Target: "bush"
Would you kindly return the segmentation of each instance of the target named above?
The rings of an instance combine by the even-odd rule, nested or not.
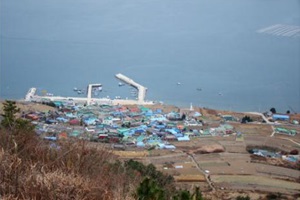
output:
[[[278,193],[277,194],[273,193],[269,193],[271,194],[266,195],[266,198],[269,200],[281,200],[282,198],[282,194]]]
[[[239,196],[235,199],[238,200],[250,200],[250,198],[247,194],[247,196]]]
[[[299,153],[300,152],[296,149],[292,149],[294,150],[291,150],[289,154],[292,155],[298,155]]]
[[[241,123],[246,123],[254,121],[248,116],[244,116],[242,119]]]
[[[19,110],[14,105],[14,103],[10,102],[4,105],[4,115],[5,121],[0,128],[0,194],[3,199],[11,198],[18,199],[125,199],[130,197],[140,182],[141,178],[137,176],[129,176],[124,171],[123,165],[118,162],[115,156],[106,149],[102,148],[91,147],[88,142],[82,141],[69,141],[53,143],[43,140],[35,134],[30,123],[21,119],[17,119],[15,115]]]

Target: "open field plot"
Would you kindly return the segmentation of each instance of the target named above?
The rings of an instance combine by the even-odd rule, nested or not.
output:
[[[260,124],[249,124],[233,123],[229,123],[234,127],[237,132],[240,132],[244,134],[253,134],[263,136],[267,136],[272,134],[273,130],[271,126],[272,125]]]
[[[149,152],[147,151],[113,151],[112,153],[118,156],[125,158],[134,158],[145,157],[149,155]]]
[[[274,136],[274,138],[279,139],[283,139],[291,141],[293,141],[294,144],[297,144],[297,146],[300,146],[300,133],[295,135],[296,136],[291,136],[279,134],[275,133]]]
[[[211,153],[209,154],[198,154],[194,155],[194,157],[197,163],[202,164],[200,163],[211,162],[215,162],[222,161],[221,158],[220,154],[218,153]]]
[[[257,173],[260,174],[268,176],[273,176],[271,177],[277,176],[278,178],[287,179],[291,179],[295,180],[299,178],[300,176],[300,171],[298,170],[290,169],[277,166],[268,165],[264,164],[256,163],[254,165]]]
[[[196,175],[190,174],[186,175],[184,175],[174,176],[174,179],[178,182],[205,182],[206,180],[204,175],[198,174]]]
[[[284,151],[290,151],[294,149],[298,149],[300,152],[300,145],[293,142],[291,141],[295,141],[294,138],[286,136],[286,137],[279,136],[277,137],[278,136],[270,138],[267,141],[267,145],[276,148],[278,148]]]
[[[167,167],[164,165],[156,165],[157,169],[161,170],[165,173],[172,174],[179,177],[184,176],[190,177],[194,176],[199,178],[197,178],[198,182],[200,180],[199,177],[200,177],[202,181],[202,178],[206,178],[203,175],[194,164],[195,163],[177,163],[172,166]]]
[[[236,141],[236,136],[234,135],[226,135],[224,136],[216,136],[212,137],[212,141],[216,142],[227,141]]]
[[[240,176],[238,175],[234,176],[228,175],[213,175],[212,174],[211,179],[217,187],[224,187],[228,189],[239,189],[267,191],[273,192],[292,193],[299,193],[300,183],[292,182],[284,180],[275,179],[267,177],[248,175],[250,176],[244,175]]]
[[[218,160],[208,160],[204,161],[200,159],[196,160],[198,161],[200,167],[205,170],[208,170],[210,174],[230,174],[234,175],[239,174],[254,174],[256,173],[255,168],[250,162],[250,155],[248,154],[227,153],[226,153],[220,153],[220,159]]]
[[[176,187],[181,188],[179,189],[184,189],[192,191],[194,191],[195,186],[196,187],[198,187],[202,190],[200,191],[209,191],[212,189],[208,186],[210,185],[206,182],[189,182],[179,181],[181,182],[176,182]]]
[[[199,139],[195,139],[191,141],[180,141],[182,142],[174,141],[170,143],[175,146],[176,146],[176,149],[185,150],[189,150],[194,149],[200,146],[201,146],[200,141]]]
[[[277,136],[276,133],[274,137],[267,136],[253,135],[244,135],[244,141],[247,147],[250,146],[257,147],[262,146],[266,146],[270,147],[284,151],[288,152],[294,149],[296,149],[300,150],[300,141],[296,140],[298,139],[291,136],[282,136],[284,135]]]
[[[189,141],[183,141],[177,142],[179,141],[173,142],[171,143],[177,147],[175,148],[189,150],[200,148],[199,147],[211,145],[218,143],[215,138],[209,137],[211,138],[194,138],[193,140]]]
[[[180,154],[176,155],[174,155],[159,157],[149,157],[149,161],[156,166],[157,169],[163,172],[174,176],[175,180],[178,182],[201,182],[206,181],[205,177],[197,167],[190,157],[185,154],[184,155]]]
[[[267,143],[270,137],[268,136],[252,135],[244,135],[244,141],[247,147],[248,146],[266,146]]]
[[[245,147],[245,143],[244,142],[234,141],[219,141],[220,144],[225,148],[226,152],[233,153],[245,153],[247,152]]]
[[[228,142],[232,141],[236,141],[236,136],[234,135],[226,135],[224,136],[218,136],[206,137],[200,138],[201,142],[199,142],[200,144],[205,145],[218,144],[220,144],[220,142],[225,141],[223,142],[230,141]]]
[[[150,157],[147,159],[159,169],[165,171],[165,170],[172,171],[176,171],[178,175],[179,174],[186,174],[184,175],[190,174],[192,175],[199,174],[199,171],[196,166],[192,161],[191,158],[184,154],[180,154],[178,155],[159,157],[152,158],[154,157]]]
[[[284,142],[285,139],[285,142],[289,142],[284,144],[286,145],[287,144],[292,147],[296,148],[300,148],[300,132],[294,136],[292,136],[281,134],[275,133],[273,138],[276,139],[280,140],[282,142]]]
[[[149,157],[149,161],[150,160],[152,164],[157,165],[161,164],[162,165],[168,163],[186,163],[191,162],[190,158],[185,154],[183,153],[179,153],[181,154],[171,154],[163,156],[151,157]]]
[[[227,167],[231,165],[227,162],[223,161],[215,161],[211,162],[209,161],[205,161],[207,162],[203,162],[199,163],[199,166],[204,169],[206,169],[214,167]]]
[[[182,154],[182,151],[181,151],[177,149],[171,149],[173,150],[167,149],[155,149],[151,150],[147,150],[149,153],[149,157],[167,156],[177,155],[178,154]]]
[[[203,141],[196,142],[189,145],[189,143],[187,142],[180,143],[174,144],[176,146],[177,150],[181,150],[183,152],[190,154],[199,154],[207,152],[222,152],[224,151],[224,147],[217,142],[218,141],[208,140],[207,142]]]

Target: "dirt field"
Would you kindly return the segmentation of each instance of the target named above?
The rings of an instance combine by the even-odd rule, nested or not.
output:
[[[23,111],[28,112],[26,111],[31,111],[35,112],[33,111],[44,112],[48,112],[49,110],[54,111],[55,109],[55,108],[45,105],[34,103],[27,103],[23,102],[25,103],[18,103],[16,104],[18,108],[20,108],[21,113]],[[0,111],[2,111],[3,107],[3,101],[0,101]]]
[[[130,158],[135,159],[133,158],[147,157],[149,154],[149,152],[145,151],[113,151],[111,152],[118,156],[125,158]]]
[[[271,126],[272,125],[262,124],[251,124],[233,123],[228,123],[235,127],[233,128],[238,132],[245,134],[249,135],[248,134],[264,136],[270,136],[272,134],[273,130]]]
[[[300,185],[296,182],[300,176],[299,170],[289,169],[278,166],[273,166],[271,162],[259,163],[252,162],[252,159],[250,155],[246,150],[247,145],[267,146],[288,151],[295,149],[300,149],[300,146],[290,141],[291,138],[294,141],[298,141],[299,134],[293,138],[289,136],[277,135],[270,137],[273,131],[271,126],[265,125],[241,124],[234,124],[235,128],[243,133],[243,139],[239,141],[233,135],[226,138],[218,137],[202,138],[193,140],[190,142],[177,143],[173,144],[178,148],[186,152],[190,152],[187,150],[195,149],[205,145],[210,145],[217,144],[221,145],[225,148],[225,152],[221,153],[201,154],[194,155],[196,161],[201,169],[208,171],[215,188],[220,192],[226,188],[227,194],[221,197],[216,197],[216,195],[208,196],[211,199],[216,199],[220,198],[225,199],[234,199],[234,197],[230,198],[228,194],[232,194],[236,192],[247,191],[247,194],[252,191],[262,194],[258,195],[251,194],[253,199],[263,198],[263,193],[278,192],[285,194],[287,199],[296,199],[291,195],[299,194]],[[185,183],[186,186],[191,186],[198,183]],[[208,192],[209,188],[207,185],[206,189]]]
[[[300,183],[298,183],[277,179],[275,182],[272,178],[260,176],[244,176],[216,175],[212,175],[211,178],[217,187],[223,187],[227,189],[234,189],[247,188],[251,187],[256,190],[275,192],[282,192],[299,193]]]
[[[299,178],[300,174],[299,170],[296,170],[284,168],[282,167],[269,165],[265,164],[255,163],[255,167],[257,174],[260,174],[266,176],[270,176],[280,178],[278,179],[282,179],[293,180],[294,181]]]

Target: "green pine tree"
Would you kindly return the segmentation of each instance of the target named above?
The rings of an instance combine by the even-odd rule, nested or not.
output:
[[[16,116],[15,116],[19,111],[20,113],[20,108],[17,107],[15,101],[6,100],[3,104],[4,108],[3,109],[4,113],[0,115],[4,116],[3,117],[3,120],[1,121],[1,125],[7,128],[13,129],[12,128],[15,124],[16,120]]]
[[[140,200],[163,200],[165,199],[164,194],[164,192],[153,179],[147,177],[142,181],[137,189],[137,199]]]
[[[199,187],[196,187],[193,196],[192,194],[192,199],[195,200],[204,200],[202,196],[202,194]]]
[[[3,114],[1,114],[3,118],[2,122],[1,120],[1,125],[6,128],[10,130],[13,130],[14,133],[16,133],[21,130],[21,131],[25,132],[27,131],[31,131],[35,128],[34,127],[29,121],[19,118],[16,117],[16,114],[20,112],[20,108],[18,108],[15,101],[6,100],[3,104]]]

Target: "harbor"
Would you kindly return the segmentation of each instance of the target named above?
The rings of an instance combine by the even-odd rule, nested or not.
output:
[[[77,104],[93,105],[95,104],[120,105],[152,105],[156,102],[150,101],[145,100],[146,96],[147,88],[136,82],[130,78],[120,73],[119,73],[114,76],[118,79],[123,82],[119,82],[119,86],[126,84],[132,87],[137,90],[137,99],[130,99],[126,98],[126,99],[117,98],[113,99],[106,97],[99,98],[93,97],[93,93],[94,89],[99,90],[97,91],[102,91],[102,84],[98,83],[88,84],[87,88],[86,97],[70,97],[56,96],[47,94],[43,95],[38,95],[36,87],[30,88],[25,96],[24,100],[28,102],[49,102],[49,101],[53,102],[57,101],[70,102]],[[79,88],[74,88],[73,90],[81,94],[82,90],[77,89]]]

